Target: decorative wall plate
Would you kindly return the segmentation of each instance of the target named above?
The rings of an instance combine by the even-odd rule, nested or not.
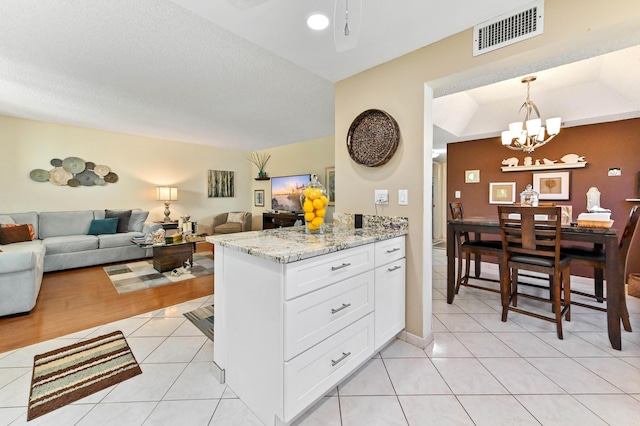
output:
[[[347,137],[347,148],[350,156],[355,162],[366,166],[373,167],[381,166],[389,161],[395,153],[398,145],[400,135],[398,125],[394,118],[384,111],[375,109],[371,109],[365,111],[356,117],[349,129]]]
[[[83,159],[76,157],[66,157],[62,162],[62,167],[67,171],[74,174],[80,173],[85,170],[85,163]]]

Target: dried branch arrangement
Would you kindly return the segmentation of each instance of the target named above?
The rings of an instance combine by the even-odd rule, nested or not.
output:
[[[248,159],[254,164],[258,167],[259,172],[264,172],[264,169],[267,163],[271,156],[270,154],[264,153],[252,153],[250,157]]]

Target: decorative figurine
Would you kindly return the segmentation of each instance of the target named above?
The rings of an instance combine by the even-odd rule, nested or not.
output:
[[[533,164],[532,161],[532,157],[529,156],[524,158],[524,166],[531,166]]]
[[[515,157],[509,157],[511,158],[504,159],[501,164],[510,167],[517,167],[519,162],[519,160]]]
[[[567,154],[560,159],[564,163],[571,164],[585,161],[585,157],[584,156],[580,156],[576,154]]]

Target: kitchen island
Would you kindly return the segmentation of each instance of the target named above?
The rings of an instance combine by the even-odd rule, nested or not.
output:
[[[214,366],[219,372],[219,376],[265,425],[290,424],[307,409],[374,355],[405,327],[405,236],[408,230],[406,218],[369,217],[363,230],[345,226],[328,227],[324,234],[304,234],[304,227],[296,227],[207,237],[207,241],[215,244],[215,297]]]

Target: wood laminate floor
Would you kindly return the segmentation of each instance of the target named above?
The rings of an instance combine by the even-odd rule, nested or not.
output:
[[[65,335],[93,327],[201,297],[213,294],[213,275],[125,294],[118,294],[103,269],[104,265],[96,266],[71,270],[45,273],[36,306],[28,315],[0,318],[0,353]],[[198,244],[197,252],[205,252],[210,250],[211,244]]]

